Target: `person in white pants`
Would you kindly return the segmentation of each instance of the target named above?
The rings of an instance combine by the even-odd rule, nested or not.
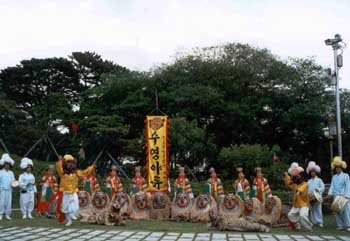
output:
[[[299,229],[303,227],[308,231],[312,231],[313,223],[308,219],[309,213],[309,209],[310,203],[309,205],[308,190],[308,183],[303,180],[303,176],[304,168],[300,167],[298,163],[292,163],[290,169],[289,167],[288,173],[285,173],[285,182],[286,186],[290,188],[294,193],[293,204],[292,208],[288,214],[288,217],[292,224],[293,228]]]
[[[14,160],[6,153],[4,154],[3,154],[0,160],[0,220],[2,220],[4,214],[7,220],[11,220],[12,206],[12,184],[15,179],[13,172],[9,169],[14,165]]]
[[[33,219],[32,212],[34,209],[34,194],[36,191],[35,182],[35,178],[33,174],[32,175],[33,164],[32,160],[28,158],[23,158],[21,161],[20,167],[25,171],[19,177],[19,185],[21,190],[20,197],[20,206],[23,217],[23,219],[30,218],[28,219]]]

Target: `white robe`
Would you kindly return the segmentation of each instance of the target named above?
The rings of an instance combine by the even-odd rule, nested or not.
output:
[[[0,213],[1,217],[3,215],[10,216],[12,212],[12,183],[15,179],[14,175],[12,171],[7,171],[3,168],[0,172]]]
[[[322,206],[322,202],[315,202],[311,204],[310,213],[310,215],[312,223],[316,225],[323,224]],[[312,178],[308,180],[308,194],[311,195],[315,189],[319,190],[319,194],[320,193],[322,197],[322,195],[325,189],[325,186],[323,182],[320,178],[316,176],[317,177]]]
[[[334,197],[341,195],[349,199],[350,197],[350,180],[349,175],[343,172],[339,173],[341,174],[335,174],[332,178],[332,180],[330,188],[328,194]],[[341,213],[340,213],[336,215],[336,219],[337,227],[342,229],[349,228],[350,226],[350,202],[348,202],[345,206]]]
[[[19,176],[19,185],[21,189],[20,198],[20,206],[22,214],[23,215],[30,215],[34,208],[34,194],[36,191],[35,182],[35,178],[33,174],[25,172]],[[25,190],[25,193],[21,192]]]

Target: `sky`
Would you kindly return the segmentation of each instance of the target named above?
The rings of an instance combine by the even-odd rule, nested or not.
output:
[[[189,51],[196,47],[205,47],[232,42],[248,43],[256,47],[267,48],[283,59],[290,57],[314,57],[318,63],[326,67],[333,67],[333,54],[331,47],[324,45],[324,40],[333,37],[335,33],[340,33],[349,47],[344,50],[344,65],[340,72],[340,88],[350,88],[350,0],[344,0],[218,0],[59,0],[0,0],[0,69],[16,65],[23,59],[55,57],[66,57],[75,51],[95,51],[104,58],[134,70],[148,70],[158,65],[172,61],[177,52]]]

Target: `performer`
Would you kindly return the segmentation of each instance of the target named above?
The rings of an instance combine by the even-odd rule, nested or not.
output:
[[[11,220],[12,204],[12,184],[15,180],[14,174],[13,173],[10,169],[14,164],[14,160],[8,155],[10,154],[5,153],[0,160],[0,220],[2,220],[4,214],[7,220]]]
[[[328,192],[328,197],[333,197],[342,196],[348,199],[350,198],[350,181],[349,176],[347,173],[343,173],[347,166],[346,162],[341,159],[341,157],[337,156],[336,158],[335,156],[331,165],[332,166],[332,170],[335,170],[335,174],[332,178],[331,184],[330,188]],[[340,230],[346,229],[350,232],[350,205],[348,201],[344,208],[340,213],[336,215],[336,219],[337,229]]]
[[[256,169],[255,167],[256,175],[256,176],[254,180],[253,181],[253,190],[255,193],[257,200],[258,198],[260,202],[264,203],[267,197],[271,197],[272,195],[270,187],[266,178],[263,176],[262,169],[261,167],[257,167]]]
[[[325,187],[324,183],[317,175],[321,172],[321,168],[314,162],[312,161],[308,163],[308,166],[306,171],[311,177],[308,181],[308,194],[310,198],[313,194],[315,190],[316,191],[320,194],[321,198],[323,193],[325,189]],[[310,200],[310,204],[311,206],[310,211],[310,215],[312,223],[321,227],[323,227],[323,226],[322,204],[323,203],[317,200],[311,201],[311,198]]]
[[[65,215],[67,221],[66,226],[70,226],[72,223],[72,219],[76,221],[79,209],[79,203],[77,194],[78,190],[78,185],[79,179],[87,176],[91,174],[91,173],[95,168],[95,166],[90,166],[84,170],[77,170],[77,166],[76,159],[71,155],[65,155],[62,160],[57,162],[56,165],[57,172],[61,180],[59,190],[63,192],[62,204],[61,207],[62,211]]]
[[[121,182],[119,176],[118,178],[117,171],[118,171],[117,166],[113,165],[111,167],[110,173],[105,182],[106,189],[106,193],[108,194],[111,199],[114,194],[114,193],[119,191],[123,191],[123,186]]]
[[[100,191],[100,188],[98,180],[97,181],[95,170],[91,172],[91,174],[85,177],[84,176],[83,183],[83,187],[84,191],[88,192],[91,196],[95,191]]]
[[[294,195],[292,208],[288,214],[288,217],[291,223],[292,228],[300,229],[301,224],[306,230],[311,231],[312,229],[312,224],[308,218],[309,210],[308,186],[307,182],[304,182],[303,176],[304,168],[300,167],[298,163],[294,162],[289,169],[285,174],[285,185],[289,187],[290,189],[294,191]]]
[[[210,177],[207,181],[207,183],[210,188],[210,193],[215,199],[219,196],[223,195],[224,193],[223,185],[220,179],[221,178],[218,178],[214,168],[212,167],[209,169]]]
[[[142,191],[146,191],[147,189],[147,183],[145,179],[145,178],[142,177],[141,172],[141,168],[142,167],[138,166],[136,167],[135,168],[135,177],[130,181],[132,182],[131,187],[131,195],[136,194],[138,192]]]
[[[33,219],[32,214],[31,214],[34,209],[34,205],[35,201],[34,202],[35,193],[37,192],[35,184],[35,178],[33,174],[32,175],[33,165],[33,161],[30,159],[25,157],[21,161],[20,167],[24,172],[19,177],[19,186],[21,190],[20,193],[20,206],[23,218],[23,219],[30,218],[28,219]]]
[[[50,165],[46,170],[44,175],[41,180],[41,192],[39,197],[39,201],[37,206],[37,210],[39,214],[45,214],[47,211],[51,202],[56,198],[57,193],[58,189],[58,185],[56,177],[54,175],[55,170],[55,166],[54,165]]]
[[[245,174],[243,172],[243,168],[240,168],[240,167],[236,169],[238,173],[238,177],[235,181],[233,185],[233,189],[234,189],[236,194],[241,197],[243,201],[250,198],[250,185],[249,181],[245,178]]]
[[[192,190],[191,185],[187,177],[186,178],[185,169],[184,167],[179,167],[179,173],[177,178],[175,181],[175,187],[176,193],[186,193],[190,199],[193,199],[194,197]]]

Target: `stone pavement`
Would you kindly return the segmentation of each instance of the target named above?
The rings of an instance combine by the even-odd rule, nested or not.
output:
[[[96,241],[109,240],[148,241],[308,241],[333,240],[350,241],[350,236],[331,236],[333,235],[326,236],[304,235],[288,235],[266,234],[262,234],[246,233],[242,234],[236,233],[187,233],[169,232],[123,231],[118,230],[114,231],[103,230],[63,228],[36,228],[30,227],[26,228],[12,227],[10,228],[0,227],[0,240],[16,240],[20,241],[31,240],[41,241],[48,240],[67,240],[74,241],[89,240]]]

